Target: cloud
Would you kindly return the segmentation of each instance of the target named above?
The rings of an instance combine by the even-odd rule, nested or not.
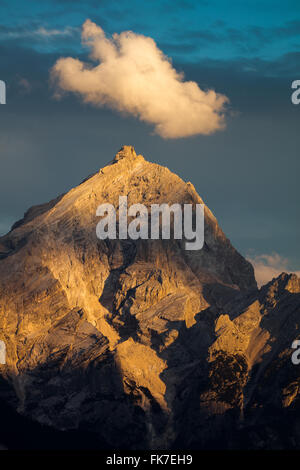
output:
[[[289,263],[288,259],[283,257],[276,253],[271,253],[273,254],[267,255],[268,254],[257,255],[253,257],[246,257],[250,261],[254,268],[256,280],[259,287],[267,283],[274,278],[278,277],[282,272],[292,272],[288,267]],[[300,271],[292,271],[299,276],[300,276]]]
[[[22,77],[21,76],[18,80],[18,85],[20,89],[21,92],[25,94],[29,94],[32,90],[32,86],[30,82],[26,78]]]
[[[78,28],[68,26],[62,29],[58,29],[52,28],[53,29],[48,29],[43,26],[35,29],[21,28],[13,27],[15,28],[9,28],[4,25],[0,25],[0,39],[26,39],[35,38],[47,40],[58,37],[70,37],[77,33],[78,33]]]
[[[46,38],[50,38],[54,36],[72,36],[76,31],[77,33],[77,28],[73,27],[67,27],[61,30],[57,29],[47,29],[43,27],[39,27],[36,31],[33,32],[34,35],[40,36]]]
[[[177,72],[173,67],[170,61],[157,46],[152,38],[141,35],[128,31],[113,35],[111,39],[107,38],[102,28],[87,19],[82,28],[82,42],[91,49],[90,58],[97,63],[93,66],[71,57],[60,58],[52,68],[51,75],[57,88],[55,93],[72,92],[77,94],[87,103],[97,106],[106,106],[123,113],[131,114],[143,121],[154,125],[155,132],[164,138],[173,138],[186,137],[198,134],[210,134],[224,127],[224,107],[228,100],[224,95],[218,94],[212,90],[201,90],[196,82],[184,81],[183,75]]]

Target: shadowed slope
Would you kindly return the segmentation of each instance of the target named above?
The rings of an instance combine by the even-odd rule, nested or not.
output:
[[[11,393],[6,398],[19,412],[39,422],[63,430],[84,429],[97,434],[100,443],[116,448],[168,448],[180,439],[183,446],[205,443],[205,432],[191,416],[214,421],[214,417],[224,424],[239,422],[246,401],[244,390],[256,383],[251,371],[273,345],[268,340],[273,333],[263,319],[264,291],[258,294],[252,266],[230,244],[209,209],[205,205],[205,244],[201,251],[185,251],[184,240],[98,240],[96,236],[96,210],[99,204],[109,202],[118,208],[119,196],[127,195],[129,204],[142,203],[148,207],[154,203],[204,203],[190,183],[186,183],[164,167],[148,162],[131,147],[124,146],[110,164],[56,200],[28,211],[21,223],[15,225],[10,233],[0,239],[0,337],[7,345],[7,364],[0,367],[0,373],[12,386]],[[221,364],[226,364],[230,378],[229,386]],[[234,414],[233,420],[227,421],[228,410]]]

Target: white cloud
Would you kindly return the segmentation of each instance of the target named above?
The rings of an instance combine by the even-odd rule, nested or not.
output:
[[[67,26],[67,27],[61,30],[57,29],[47,29],[43,27],[41,27],[34,31],[33,32],[34,35],[43,36],[41,37],[49,38],[55,36],[72,36],[77,30],[77,28]]]
[[[288,266],[290,261],[276,253],[269,254],[271,255],[263,254],[250,257],[248,255],[247,259],[250,261],[254,268],[256,280],[259,287],[267,283],[274,278],[278,277],[282,272],[291,272]],[[292,271],[299,276],[300,276],[300,271]]]
[[[186,137],[198,134],[210,134],[224,127],[224,106],[228,100],[224,95],[218,94],[211,90],[204,91],[200,89],[196,82],[184,81],[183,75],[177,72],[173,67],[170,61],[157,46],[152,38],[126,31],[119,34],[114,34],[111,39],[107,38],[102,28],[87,19],[82,28],[82,41],[91,49],[90,58],[97,64],[93,66],[71,57],[62,58],[57,61],[52,69],[52,78],[56,83],[58,95],[64,92],[73,92],[81,96],[84,102],[97,106],[107,106],[116,110],[134,115],[143,121],[154,125],[155,132],[165,138],[173,138]]]
[[[36,38],[43,39],[47,40],[56,37],[63,37],[72,36],[78,32],[78,28],[68,26],[62,29],[48,29],[44,27],[40,27],[37,29],[22,29],[18,30],[16,27],[14,30],[8,31],[0,32],[0,38],[8,38],[12,39],[23,38]]]

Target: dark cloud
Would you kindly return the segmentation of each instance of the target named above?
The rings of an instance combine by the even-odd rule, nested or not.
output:
[[[282,39],[300,38],[300,20],[287,21],[283,26],[264,27],[255,25],[241,28],[240,29],[230,26],[221,20],[218,20],[213,23],[209,29],[197,28],[197,30],[186,30],[177,32],[177,36],[188,42],[190,40],[192,40],[194,44],[196,39],[199,45],[208,45],[227,44],[234,45],[239,52],[248,53],[255,53],[260,51],[263,46]]]
[[[174,43],[162,42],[158,41],[157,43],[159,48],[164,51],[168,51],[168,54],[177,54],[192,53],[198,50],[198,45],[194,43],[186,43],[182,42],[178,43]]]
[[[275,38],[288,38],[300,35],[300,20],[287,21],[283,26],[271,27],[252,26],[248,31],[251,34],[255,35],[262,41],[270,41]]]

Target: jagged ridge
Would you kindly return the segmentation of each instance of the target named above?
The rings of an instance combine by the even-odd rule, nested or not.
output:
[[[286,274],[258,292],[252,267],[230,244],[209,209],[205,205],[205,246],[197,252],[186,251],[181,240],[98,240],[95,231],[97,220],[95,213],[99,204],[109,202],[117,207],[119,195],[127,195],[129,205],[140,202],[148,206],[154,203],[203,203],[191,183],[186,183],[166,168],[147,161],[130,146],[124,146],[111,163],[70,191],[47,204],[30,209],[20,223],[14,225],[10,233],[0,239],[0,337],[7,343],[7,364],[0,367],[0,373],[11,387],[6,399],[22,413],[38,421],[60,429],[75,429],[80,427],[97,434],[102,447],[167,448],[173,446],[196,447],[215,446],[240,447],[242,438],[262,418],[254,412],[269,387],[277,387],[277,399],[270,398],[270,405],[284,413],[287,408],[298,407],[295,369],[288,361],[289,348],[297,333],[299,302],[299,280]],[[279,369],[283,380],[265,378],[267,367]],[[281,435],[276,436],[273,443],[266,435],[264,445],[280,445]],[[244,430],[237,439],[235,433],[242,421]],[[227,428],[227,440],[222,442],[223,429]],[[282,336],[283,325],[291,325],[289,329]],[[261,392],[260,387],[264,380],[270,381]],[[248,412],[251,417],[251,427],[245,417]],[[206,432],[207,421],[211,430],[211,434]],[[259,447],[262,443],[254,441],[254,446]]]

